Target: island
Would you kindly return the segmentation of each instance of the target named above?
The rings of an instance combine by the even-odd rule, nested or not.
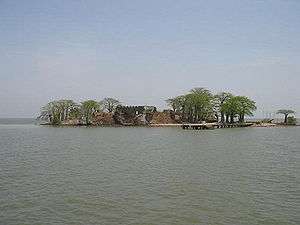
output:
[[[294,110],[284,109],[278,110],[278,114],[284,114],[284,122],[279,124],[273,123],[273,120],[246,121],[246,118],[253,115],[257,108],[256,102],[246,96],[234,95],[228,92],[222,92],[215,94],[205,88],[193,88],[186,94],[167,99],[166,102],[170,108],[158,112],[157,107],[145,105],[133,106],[124,105],[118,100],[114,98],[105,98],[100,101],[90,99],[79,103],[68,99],[64,99],[52,101],[41,108],[39,119],[42,125],[63,126],[146,126],[153,127],[180,126],[184,129],[209,129],[220,128],[247,127],[251,126],[260,127],[287,126],[296,125],[297,121],[291,114],[295,114]]]

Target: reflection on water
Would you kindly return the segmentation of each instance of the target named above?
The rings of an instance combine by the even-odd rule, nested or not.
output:
[[[250,128],[222,129],[206,131],[190,131],[172,128],[58,128],[29,125],[0,125],[0,204],[0,224],[173,224],[299,224],[300,202],[299,198],[300,184],[299,176],[300,172],[300,128]]]

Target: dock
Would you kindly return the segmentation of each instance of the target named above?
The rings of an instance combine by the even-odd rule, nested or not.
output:
[[[190,123],[185,123],[180,126],[184,129],[202,130],[210,129],[227,128],[233,128],[244,127],[248,127],[253,125],[253,123],[245,123],[241,124],[237,123],[231,124],[211,123],[200,123],[196,124]]]
[[[232,124],[214,123],[181,123],[183,124],[177,123],[179,124],[150,124],[151,127],[180,127],[183,129],[203,130],[215,129],[224,128],[233,128],[244,127],[248,127],[253,125],[253,123],[236,123]]]

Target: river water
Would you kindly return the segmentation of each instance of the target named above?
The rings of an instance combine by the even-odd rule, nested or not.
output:
[[[282,128],[242,128],[207,130],[184,130],[177,128],[60,128],[41,126],[30,124],[1,124],[0,129],[0,225],[19,224],[142,224],[178,224],[182,225],[195,224],[232,225],[241,224],[268,224],[273,225],[300,224],[300,127]]]

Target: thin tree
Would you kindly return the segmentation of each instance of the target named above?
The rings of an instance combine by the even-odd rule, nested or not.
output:
[[[238,113],[237,108],[238,102],[237,104],[237,99],[234,97],[233,97],[229,99],[223,104],[221,111],[222,109],[222,111],[226,117],[226,123],[234,123],[234,120]]]
[[[172,109],[175,113],[182,113],[184,107],[185,97],[185,96],[181,95],[183,96],[178,96],[173,98],[167,99],[166,102]]]
[[[195,123],[209,119],[212,116],[213,112],[213,103],[212,105],[213,96],[210,91],[204,88],[193,88],[186,96],[185,94],[185,99],[184,103],[183,112],[184,117],[188,122]]]
[[[226,115],[226,122],[234,123],[234,120],[237,116],[239,121],[241,123],[243,123],[245,120],[245,116],[252,116],[254,111],[256,110],[256,103],[252,100],[245,96],[234,96],[227,100],[223,105],[223,109],[222,109]],[[228,118],[230,118],[230,121],[228,121]]]
[[[87,125],[91,125],[91,120],[95,112],[98,112],[96,111],[100,110],[100,104],[96,101],[92,100],[88,100],[81,103],[81,107],[82,115],[85,121],[86,126]]]
[[[287,124],[288,120],[289,113],[290,114],[295,114],[295,111],[288,109],[281,109],[277,111],[277,114],[283,114],[284,116],[284,123]]]
[[[236,108],[240,124],[241,122],[242,124],[245,120],[245,116],[252,116],[254,111],[258,108],[256,108],[256,103],[247,97],[245,96],[235,96],[237,97],[233,97],[236,102]]]
[[[73,101],[71,100],[61,99],[63,100],[58,100],[49,102],[46,106],[42,107],[40,115],[38,118],[41,119],[48,121],[50,124],[55,125],[59,125],[63,122],[68,120],[70,115],[73,111],[78,109],[78,105]]]
[[[221,123],[224,123],[225,121],[225,113],[223,107],[223,106],[226,102],[227,101],[234,96],[232,95],[234,94],[232,94],[228,92],[222,92],[215,95],[214,107],[217,115],[219,114],[217,114],[219,111],[221,118]]]
[[[114,112],[114,111],[119,104],[120,106],[121,102],[119,100],[112,98],[104,98],[100,103],[102,107],[110,113]]]

